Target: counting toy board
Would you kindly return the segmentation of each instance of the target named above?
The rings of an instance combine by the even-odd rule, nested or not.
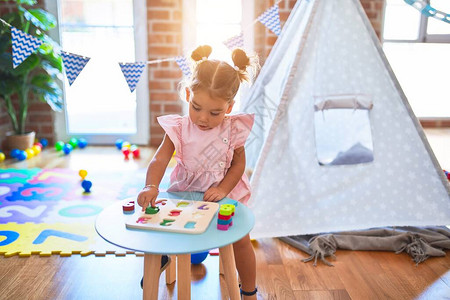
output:
[[[198,234],[202,233],[206,230],[217,211],[219,207],[218,203],[212,202],[194,201],[179,199],[165,199],[161,198],[156,200],[156,209],[150,209],[145,212],[137,209],[134,214],[130,216],[126,222],[126,227],[139,229],[163,231],[194,234]]]

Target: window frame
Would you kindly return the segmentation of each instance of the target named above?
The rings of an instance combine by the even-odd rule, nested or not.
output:
[[[148,73],[146,68],[141,76],[140,81],[146,83],[136,85],[136,134],[120,134],[116,133],[108,134],[74,134],[74,136],[82,136],[91,144],[111,144],[118,138],[125,139],[133,144],[147,145],[149,143],[151,134],[149,120],[149,102]],[[148,47],[147,36],[147,10],[146,1],[133,1],[133,20],[135,47],[135,61],[148,61],[147,51]],[[63,108],[64,112],[55,114],[54,128],[56,140],[68,141],[73,136],[68,134],[67,111],[65,97],[65,87],[62,81],[59,83],[63,91],[64,104]],[[59,44],[61,43],[60,34],[59,20],[61,5],[59,0],[55,1],[46,1],[45,6],[48,11],[57,17],[58,23],[57,27],[50,31],[50,36]],[[113,61],[112,63],[118,63]]]
[[[182,31],[183,41],[183,48],[186,54],[198,45],[195,45],[197,36],[196,30],[190,30],[197,27],[196,14],[197,0],[185,0],[182,7],[183,11],[183,27]],[[241,29],[247,29],[243,31],[244,49],[250,53],[254,52],[254,27],[248,28],[255,22],[254,11],[254,1],[241,0],[241,5],[242,9],[241,14]],[[240,88],[241,99],[243,99],[248,92],[250,87],[244,84]],[[184,115],[188,113],[188,107],[187,102],[183,101],[182,111]]]
[[[383,38],[383,42],[396,43],[450,43],[450,34],[427,34],[428,23],[428,19],[433,17],[429,17],[416,10],[420,15],[420,21],[418,35],[417,39],[387,39]],[[385,16],[386,14],[387,2],[385,2],[383,15]],[[423,1],[430,5],[430,0],[425,0]],[[412,9],[416,9],[415,8],[411,6]],[[384,19],[383,21],[383,28],[384,26]],[[404,4],[410,6],[406,3]]]

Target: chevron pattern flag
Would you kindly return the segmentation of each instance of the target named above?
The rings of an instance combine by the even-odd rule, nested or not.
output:
[[[175,57],[175,60],[178,65],[182,71],[184,75],[184,76],[189,77],[191,76],[191,72],[187,58],[184,56],[177,56],[179,57]]]
[[[281,28],[279,14],[279,9],[278,4],[276,4],[270,8],[260,15],[257,20],[259,21],[278,36],[279,36],[281,32]]]
[[[73,85],[72,84],[83,69],[90,59],[89,57],[86,57],[71,53],[63,51],[62,50],[61,55],[62,56],[66,74],[66,76],[69,82],[69,85]]]
[[[13,61],[13,67],[15,68],[18,66],[29,56],[44,42],[16,28],[11,26],[12,43]]]
[[[135,90],[136,86],[139,81],[145,66],[146,66],[146,62],[136,62],[134,63],[119,63],[121,69],[123,73],[131,92]]]
[[[241,32],[240,34],[232,37],[223,42],[228,49],[232,50],[235,48],[240,48],[244,46],[243,33]]]

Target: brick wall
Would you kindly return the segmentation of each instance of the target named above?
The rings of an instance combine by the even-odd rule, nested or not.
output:
[[[255,26],[255,50],[260,57],[261,64],[263,64],[270,52],[277,38],[277,36],[260,23]],[[382,25],[382,21],[384,9],[384,0],[361,0],[361,3],[375,31],[381,40]],[[289,16],[290,12],[297,2],[296,0],[283,0],[278,3],[280,16],[281,25],[282,29]],[[261,1],[255,1],[255,16],[258,16],[271,6],[273,6],[276,1],[272,0],[265,0]]]
[[[182,0],[147,0],[148,36],[148,60],[154,60],[177,56],[183,53],[182,44]],[[155,146],[159,145],[164,135],[164,132],[157,122],[156,118],[162,115],[174,113],[181,113],[180,99],[178,93],[178,84],[182,77],[182,73],[175,61],[170,61],[156,64],[152,64],[148,66],[150,107],[150,145]]]
[[[31,99],[30,103],[26,126],[26,131],[35,131],[38,138],[47,138],[52,144],[54,141],[55,134],[54,121],[54,113],[49,106],[45,103],[33,100],[33,95],[29,94]],[[12,130],[9,117],[6,112],[5,108],[3,104],[3,99],[1,99],[2,102],[0,106],[0,149],[4,148],[4,138],[7,132]],[[8,13],[14,10],[15,6],[12,1],[0,4],[0,15]],[[37,1],[43,6],[43,1]]]
[[[182,44],[182,12],[183,0],[147,0],[148,29],[148,59],[153,60],[176,56],[183,52]],[[150,115],[150,145],[157,146],[165,133],[157,123],[156,118],[161,115],[173,113],[181,113],[181,109],[178,91],[178,84],[182,77],[182,73],[175,61],[149,65],[148,69],[150,97],[149,105]],[[43,103],[33,102],[30,108],[27,126],[27,130],[35,130],[39,137],[44,137],[54,141],[54,114],[47,105]],[[255,50],[260,57],[261,64],[263,64],[277,38],[274,34],[258,22],[254,27],[255,33]],[[383,7],[385,0],[360,0],[377,34],[381,37]],[[287,19],[292,8],[297,0],[282,0],[279,4],[282,26]],[[3,106],[0,111],[0,144],[6,132],[11,128]],[[255,0],[255,16],[259,15],[276,2],[273,0]],[[11,9],[11,4],[2,2],[0,6],[0,14]]]

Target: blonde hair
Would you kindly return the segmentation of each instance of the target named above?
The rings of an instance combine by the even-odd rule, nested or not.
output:
[[[213,98],[222,98],[231,103],[239,89],[241,82],[251,80],[246,68],[251,67],[256,68],[258,64],[257,59],[249,57],[243,49],[234,49],[232,53],[232,58],[235,68],[223,61],[217,60],[212,60],[208,59],[212,51],[211,47],[207,45],[197,47],[192,53],[191,57],[196,63],[192,76],[187,85],[193,92],[200,90],[207,92]]]

